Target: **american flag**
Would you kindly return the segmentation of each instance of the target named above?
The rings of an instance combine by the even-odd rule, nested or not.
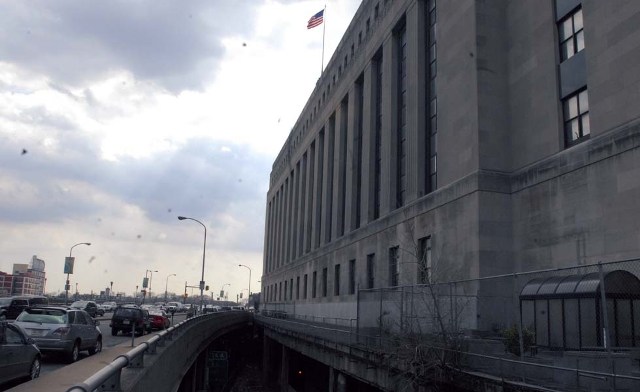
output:
[[[311,17],[308,22],[307,29],[310,29],[315,27],[323,23],[323,17],[324,9],[323,9]]]

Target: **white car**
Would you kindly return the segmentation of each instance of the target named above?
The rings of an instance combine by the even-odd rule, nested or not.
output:
[[[165,311],[169,312],[170,313],[179,311],[181,304],[178,302],[168,302],[166,305]]]

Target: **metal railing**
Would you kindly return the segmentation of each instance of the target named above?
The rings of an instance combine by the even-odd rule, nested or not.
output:
[[[591,388],[594,382],[604,383],[604,387],[614,391],[619,387],[625,390],[639,390],[640,384],[640,377],[610,372],[583,369],[576,367],[561,366],[470,352],[429,345],[422,345],[423,348],[443,353],[451,353],[450,358],[465,358],[466,365],[454,364],[447,364],[448,367],[461,371],[469,370],[474,371],[473,367],[468,366],[469,358],[478,358],[491,370],[487,373],[500,378],[500,382],[504,384],[527,384],[533,386],[545,385],[546,381],[537,378],[528,368],[535,368],[564,373],[573,378],[573,385],[563,385],[564,390]],[[354,354],[367,352],[374,355],[384,354],[388,358],[395,358],[398,364],[405,362],[406,356],[413,354],[399,345],[397,340],[378,335],[374,336],[360,333],[354,328],[340,329],[319,326],[288,319],[276,318],[260,315],[255,319],[277,330],[285,331],[298,337],[312,342],[327,349],[340,350],[339,345],[343,346],[342,350]],[[386,363],[383,367],[388,370],[390,366]],[[620,386],[625,382],[630,385]],[[369,344],[373,340],[376,344]]]
[[[183,333],[191,327],[204,319],[214,315],[209,314],[205,314],[198,316],[189,318],[172,327],[157,334],[147,341],[141,343],[126,353],[117,357],[109,364],[82,382],[67,389],[67,392],[89,392],[97,390],[102,391],[122,391],[121,378],[122,370],[126,368],[143,368],[145,355],[156,355],[158,347],[164,347],[179,335]]]

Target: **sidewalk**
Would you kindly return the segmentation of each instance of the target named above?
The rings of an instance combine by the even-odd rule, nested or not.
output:
[[[84,358],[78,361],[44,375],[32,381],[26,382],[8,390],[7,392],[64,392],[72,386],[83,381],[110,363],[117,357],[127,352],[132,349],[129,340],[119,345],[108,348],[104,348],[102,352],[95,355]],[[150,334],[142,337],[136,338],[136,345],[153,337],[155,335]]]

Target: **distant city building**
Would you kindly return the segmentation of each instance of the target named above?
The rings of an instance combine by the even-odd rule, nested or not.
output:
[[[640,24],[630,23],[630,15],[640,15],[640,2],[552,1],[444,1],[424,0],[370,1],[363,1],[272,166],[266,208],[262,306],[308,315],[356,319],[358,290],[475,278],[533,270],[640,257],[640,72]],[[469,311],[473,329],[489,330],[500,307],[477,306]],[[492,297],[493,282],[479,282],[471,295]]]
[[[4,296],[13,295],[44,295],[46,281],[45,262],[34,255],[30,264],[21,264],[19,263],[13,264],[12,273],[10,274],[4,272],[0,272],[0,295]]]

